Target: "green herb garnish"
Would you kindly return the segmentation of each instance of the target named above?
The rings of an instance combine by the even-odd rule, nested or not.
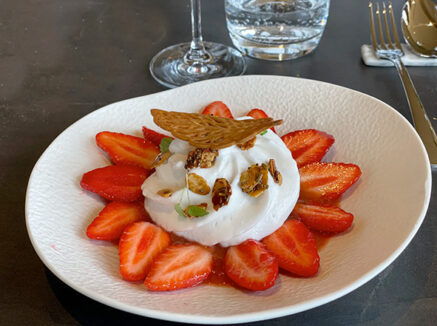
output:
[[[267,130],[265,130],[261,132],[260,135],[262,136],[266,134],[267,132]]]
[[[162,139],[159,146],[161,151],[161,153],[165,153],[169,151],[169,147],[173,139],[169,137],[166,137]]]
[[[176,212],[182,217],[187,217],[184,211],[181,207],[180,203],[176,204],[174,207]]]
[[[188,208],[187,212],[189,216],[196,217],[200,217],[204,216],[208,214],[208,210],[207,212],[203,207],[195,205],[189,205]]]

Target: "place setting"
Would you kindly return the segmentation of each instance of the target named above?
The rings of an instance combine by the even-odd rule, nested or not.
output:
[[[321,306],[345,296],[379,275],[406,249],[424,221],[431,198],[432,169],[437,167],[437,140],[432,113],[422,103],[407,68],[414,66],[437,66],[437,8],[432,0],[407,0],[401,12],[396,12],[390,2],[370,2],[362,14],[368,16],[368,39],[363,39],[360,54],[365,66],[398,71],[405,94],[395,94],[406,98],[411,112],[412,124],[395,108],[374,97],[350,88],[316,80],[288,76],[248,74],[247,61],[261,65],[270,62],[290,65],[318,51],[330,13],[330,0],[251,1],[247,0],[224,0],[224,20],[232,46],[202,36],[202,0],[190,0],[191,41],[165,47],[146,60],[146,73],[167,90],[110,104],[85,115],[61,133],[40,156],[29,179],[25,205],[27,231],[36,253],[48,269],[65,284],[89,298],[119,310],[146,317],[183,323],[222,324],[254,322],[292,315]]]

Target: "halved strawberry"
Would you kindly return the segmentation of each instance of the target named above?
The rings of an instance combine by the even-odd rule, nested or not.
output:
[[[151,142],[142,138],[119,133],[105,131],[97,134],[96,139],[97,145],[102,149],[107,152],[113,162],[118,165],[132,165],[142,167],[150,170],[155,159],[160,152],[159,148]]]
[[[225,264],[225,271],[228,277],[240,286],[250,290],[257,291],[268,289],[274,285],[278,274],[278,262],[265,245],[255,240],[250,239],[236,246],[229,247],[226,253],[224,262]]]
[[[135,203],[115,202],[111,202],[104,208],[88,227],[86,233],[88,237],[92,239],[113,241],[111,240],[118,240],[121,236],[126,226],[137,221],[145,220],[149,217],[144,208],[144,203],[142,202]]]
[[[142,129],[143,135],[145,140],[150,142],[159,147],[160,144],[162,139],[165,138],[173,138],[173,137],[165,135],[143,126]]]
[[[249,116],[255,119],[268,118],[268,116],[263,110],[256,108],[254,108],[246,115]],[[274,132],[276,133],[274,127],[269,128]]]
[[[300,276],[308,277],[314,275],[318,272],[320,259],[318,253],[315,239],[313,235],[302,222],[295,220],[288,220],[277,230],[272,234],[263,239],[262,241],[277,259],[279,263],[279,267]]]
[[[231,112],[229,108],[223,102],[219,101],[214,101],[216,102],[213,102],[208,105],[203,109],[202,114],[207,114],[221,117],[233,119],[232,113]]]
[[[304,166],[299,169],[300,181],[300,199],[309,200],[335,200],[349,188],[353,184],[358,180],[361,175],[361,170],[356,164],[334,163],[326,163],[316,162]]]
[[[329,232],[338,233],[347,230],[351,225],[353,221],[353,214],[343,211],[340,207],[323,204],[301,203],[297,203],[292,213],[292,216],[298,217],[306,226],[312,230],[323,232]]]
[[[293,157],[296,161],[298,167],[314,162],[319,162],[323,158],[334,142],[334,137],[326,133],[313,129],[308,129],[304,130],[298,130],[287,134],[281,137],[281,138],[291,152]]]
[[[141,186],[145,179],[150,175],[151,171],[139,167],[131,166],[109,166],[93,170],[86,173],[83,176],[80,183],[83,189],[93,192],[110,201],[115,201],[132,202],[140,200],[142,196]]]
[[[149,222],[136,222],[125,229],[120,239],[119,248],[120,272],[123,278],[129,281],[140,281],[144,279],[149,271],[153,261],[171,242],[169,234],[161,228]]]
[[[191,287],[198,284],[207,278],[212,271],[213,259],[211,251],[197,244],[173,244],[165,249],[154,261],[150,271],[145,280],[145,284],[148,289],[154,291],[167,291]]]

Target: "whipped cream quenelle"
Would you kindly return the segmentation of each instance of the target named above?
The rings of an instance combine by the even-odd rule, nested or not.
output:
[[[185,168],[188,153],[195,148],[187,142],[176,139],[171,143],[169,150],[173,154],[167,162],[157,167],[155,173],[147,178],[142,187],[145,198],[145,207],[154,222],[167,230],[185,238],[206,245],[219,244],[223,246],[236,245],[248,239],[259,240],[272,233],[280,227],[288,217],[295,205],[299,195],[300,183],[298,170],[289,150],[280,138],[269,129],[264,135],[257,135],[255,146],[247,150],[242,150],[236,145],[219,150],[219,154],[213,166],[209,168],[195,168],[188,171]],[[282,185],[275,183],[269,172],[268,179],[268,189],[257,198],[252,197],[242,191],[239,184],[241,173],[245,171],[253,164],[268,163],[269,159],[274,159],[278,170],[282,175]],[[211,200],[212,191],[207,195],[199,195],[192,192],[185,187],[187,173],[196,173],[204,178],[212,189],[216,178],[226,178],[231,185],[232,193],[228,205],[222,207],[215,211]],[[209,215],[191,218],[179,216],[174,207],[180,202],[182,208],[207,202]],[[162,189],[171,189],[174,193],[168,198],[161,197],[157,192]]]

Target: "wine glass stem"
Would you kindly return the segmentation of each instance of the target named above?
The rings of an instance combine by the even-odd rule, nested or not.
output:
[[[201,13],[200,0],[190,0],[191,4],[191,11],[192,33],[192,39],[189,51],[186,54],[184,60],[188,65],[192,66],[196,66],[197,73],[200,73],[199,69],[202,70],[207,69],[207,67],[201,68],[201,66],[211,61],[211,56],[206,50],[204,46],[201,28]]]

